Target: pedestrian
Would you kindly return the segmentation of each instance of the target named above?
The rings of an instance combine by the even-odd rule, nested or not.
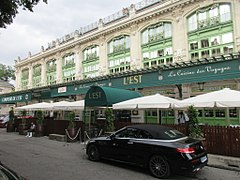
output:
[[[26,138],[27,137],[32,137],[33,132],[35,131],[35,127],[36,125],[32,122],[31,121],[31,125],[27,132]]]
[[[189,121],[189,117],[188,116],[185,112],[181,111],[180,111],[177,119],[179,124],[184,124],[188,122]]]

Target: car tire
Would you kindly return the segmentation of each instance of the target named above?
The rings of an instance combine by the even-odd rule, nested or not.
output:
[[[96,145],[90,145],[88,148],[87,152],[88,158],[92,161],[99,161],[100,159],[100,154],[98,149]]]
[[[162,156],[158,155],[154,155],[150,158],[149,163],[149,169],[151,173],[154,177],[161,178],[166,178],[170,176],[170,168],[169,164]]]

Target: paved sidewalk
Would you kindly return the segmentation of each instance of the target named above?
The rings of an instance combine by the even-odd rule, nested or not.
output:
[[[208,154],[209,161],[208,162],[208,166],[224,169],[235,171],[236,171],[240,172],[240,158],[236,157],[222,156],[218,155]]]
[[[240,172],[240,158],[236,157],[222,156],[218,155],[208,154],[208,166],[218,168],[235,171]],[[20,139],[24,136],[22,136],[17,133],[7,133],[5,128],[0,128],[0,135],[5,137],[3,138],[6,142],[9,138],[15,137],[13,138],[20,138]],[[49,137],[46,137],[46,139],[49,139]]]

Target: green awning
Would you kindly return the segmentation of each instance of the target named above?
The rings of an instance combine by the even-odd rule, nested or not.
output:
[[[101,106],[105,107],[112,106],[112,104],[131,99],[142,96],[139,92],[122,89],[106,87],[95,86],[91,86],[86,95],[85,100],[85,107],[101,107]]]

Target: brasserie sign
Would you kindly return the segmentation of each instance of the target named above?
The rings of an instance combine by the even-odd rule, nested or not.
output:
[[[209,66],[205,66],[200,68],[188,70],[183,70],[179,69],[181,70],[170,71],[168,75],[169,78],[177,76],[181,77],[182,76],[186,76],[198,74],[200,75],[201,74],[213,74],[217,75],[218,74],[222,74],[228,71],[231,71],[231,67],[230,66],[218,67],[216,68],[212,66],[207,65]]]
[[[14,95],[12,96],[0,97],[0,103],[3,104],[10,104],[18,102],[23,102],[30,101],[31,99],[31,93],[27,93],[27,94]]]
[[[222,61],[218,62],[210,63],[199,64],[195,66],[188,66],[179,68],[171,69],[161,69],[157,71],[141,74],[135,74],[135,75],[118,78],[112,80],[112,87],[122,88],[123,86],[126,88],[139,88],[155,86],[168,85],[172,85],[184,83],[189,83],[206,82],[218,80],[223,80],[228,79],[239,78],[240,74],[240,61],[236,60],[230,60],[226,61]]]

